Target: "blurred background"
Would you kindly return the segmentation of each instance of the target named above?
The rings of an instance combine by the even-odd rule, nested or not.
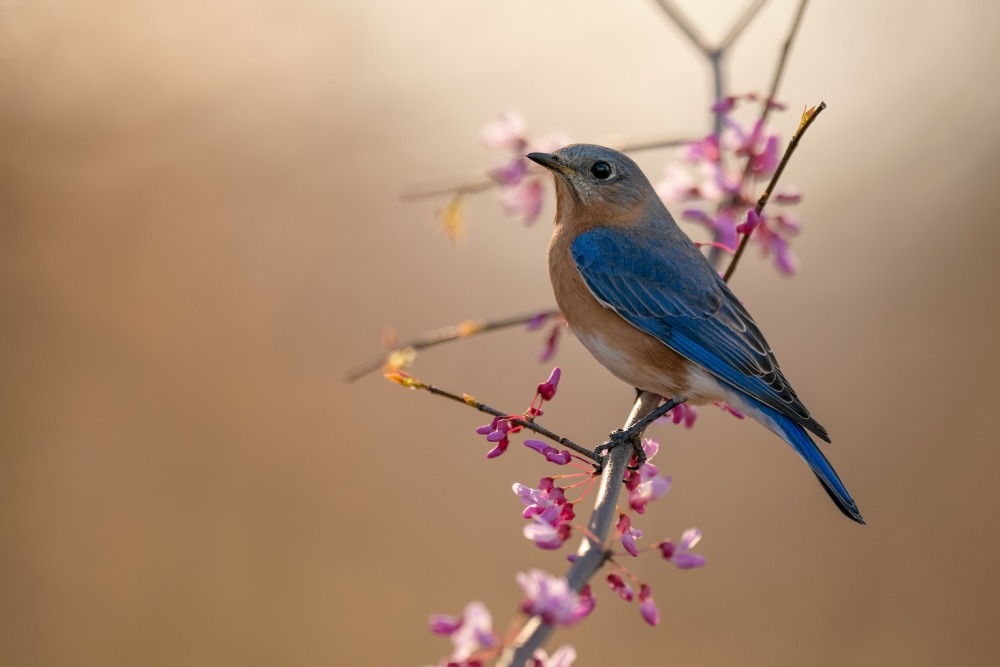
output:
[[[651,1],[546,0],[394,2],[23,2],[0,7],[0,358],[4,394],[0,406],[0,662],[9,665],[421,665],[448,654],[448,643],[426,631],[428,613],[458,613],[471,598],[485,601],[502,631],[520,597],[513,573],[535,566],[562,573],[562,555],[540,552],[524,539],[513,482],[534,483],[551,469],[518,448],[487,463],[477,412],[370,377],[347,385],[345,372],[377,355],[386,326],[408,336],[465,318],[521,314],[553,305],[544,259],[553,205],[532,228],[504,217],[489,193],[468,201],[469,239],[454,248],[439,230],[440,200],[403,204],[397,195],[409,184],[470,174],[497,161],[476,139],[501,109],[518,108],[536,134],[561,129],[577,140],[702,136],[709,130],[708,67]],[[862,528],[840,516],[799,459],[761,427],[706,408],[694,430],[656,425],[660,468],[674,476],[674,488],[639,523],[651,542],[698,525],[709,566],[683,573],[650,556],[633,567],[653,588],[663,619],[655,630],[600,585],[596,617],[554,640],[576,644],[580,664],[881,665],[995,664],[998,648],[997,497],[998,241],[1000,4],[919,2],[810,3],[779,95],[792,109],[773,120],[787,139],[802,107],[825,100],[830,107],[805,138],[783,181],[803,188],[800,276],[788,281],[752,251],[733,280],[804,401],[834,437],[826,449],[870,523]],[[545,334],[509,330],[421,354],[413,374],[506,409],[522,409],[550,368],[534,362]],[[625,419],[633,396],[568,336],[557,354],[564,381],[544,423],[581,442],[597,444]],[[749,28],[728,62],[732,91],[765,90],[796,4],[772,0]],[[722,36],[746,2],[678,3],[712,40]],[[678,153],[664,149],[636,156],[655,181]]]

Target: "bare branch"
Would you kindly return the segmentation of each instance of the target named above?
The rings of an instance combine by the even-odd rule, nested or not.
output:
[[[595,460],[594,452],[542,426],[536,422],[515,416],[511,413],[498,410],[480,402],[470,395],[464,393],[460,395],[443,389],[434,385],[428,384],[402,373],[398,372],[387,374],[388,379],[404,387],[416,390],[424,390],[434,395],[444,397],[495,417],[507,419],[513,424],[520,426],[570,449],[590,459]]]
[[[535,318],[562,316],[556,308],[533,313],[494,320],[469,320],[425,333],[403,344],[397,345],[376,360],[350,371],[346,377],[346,382],[352,382],[383,367],[393,354],[409,349],[415,352],[424,349],[455,340],[467,338],[479,334],[528,323]]]
[[[490,178],[484,171],[479,173],[464,180],[459,178],[412,184],[404,188],[400,195],[400,199],[404,201],[413,201],[431,197],[449,194],[453,195],[478,193],[494,188],[499,184]],[[665,148],[680,147],[694,140],[687,138],[668,138],[626,143],[619,147],[620,151],[626,153]]]
[[[662,10],[702,54],[709,55],[714,49],[710,47],[704,38],[684,14],[669,0],[655,0]]]
[[[770,112],[772,105],[771,103],[776,96],[783,76],[792,44],[800,26],[808,0],[801,0],[791,26],[788,34],[783,44],[767,98],[763,99],[763,109],[760,118],[760,126],[764,125]]]
[[[729,32],[721,41],[717,50],[723,52],[727,50],[740,36],[767,2],[769,0],[754,0],[752,3],[731,28]]]
[[[798,145],[801,138],[817,117],[826,107],[825,102],[821,102],[818,106],[804,113],[799,126],[793,135],[767,187],[760,196],[755,207],[755,212],[760,215],[767,203],[788,161]],[[724,275],[724,279],[727,283],[732,276],[745,250],[753,230],[744,235]]]
[[[443,180],[435,182],[413,184],[405,187],[399,196],[402,201],[411,201],[446,194],[469,194],[484,191],[494,187],[498,184],[485,174],[478,174],[465,180],[455,179]]]

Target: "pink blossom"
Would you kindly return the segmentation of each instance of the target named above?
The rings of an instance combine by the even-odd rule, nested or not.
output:
[[[631,520],[629,516],[621,512],[616,523],[616,528],[620,535],[620,541],[627,552],[634,557],[638,557],[638,549],[636,544],[636,540],[641,538],[643,534],[642,530],[631,527]]]
[[[660,198],[667,204],[681,203],[693,199],[700,198],[699,189],[690,173],[685,169],[676,164],[671,163],[666,167],[664,177],[656,184],[655,189]]]
[[[794,275],[798,268],[798,261],[794,254],[789,247],[788,240],[780,235],[768,224],[767,218],[760,227],[755,236],[762,245],[765,256],[773,254],[776,266],[780,272],[788,276]]]
[[[742,412],[725,402],[717,402],[716,405],[725,412],[727,412],[738,419],[743,419],[746,417]]]
[[[590,614],[596,603],[588,585],[578,593],[572,590],[565,578],[552,576],[540,570],[533,569],[525,573],[518,573],[516,577],[525,594],[521,607],[525,613],[540,616],[544,624],[570,626]]]
[[[680,569],[691,569],[701,567],[706,564],[706,558],[702,555],[689,552],[700,540],[702,535],[699,529],[692,528],[685,531],[682,535],[679,545],[675,545],[669,540],[662,542],[656,546],[661,550],[663,558],[670,561]]]
[[[641,587],[639,595],[640,605],[640,613],[642,617],[649,625],[654,626],[658,625],[659,621],[659,612],[654,600],[653,600],[650,587],[644,583]]]
[[[645,463],[637,470],[630,470],[625,474],[624,483],[627,490],[630,507],[639,514],[643,514],[648,504],[667,493],[670,487],[671,481],[669,477],[659,475],[657,466],[652,463],[652,458],[657,454],[659,447],[658,442],[652,439],[648,439],[643,442],[643,448],[647,458]]]
[[[490,171],[489,174],[492,179],[501,185],[513,186],[519,183],[524,178],[528,171],[528,161],[520,157],[515,157],[507,164]]]
[[[549,524],[540,517],[534,517],[531,523],[525,526],[523,530],[523,536],[534,543],[536,547],[545,550],[555,550],[561,548],[568,538],[570,529],[567,524],[555,525]]]
[[[696,163],[708,162],[709,163],[716,163],[720,161],[721,157],[720,145],[718,136],[714,134],[710,134],[702,139],[687,144],[684,151],[684,156],[689,162]]]
[[[468,603],[461,618],[439,615],[431,616],[430,621],[432,632],[450,636],[453,646],[453,651],[449,658],[451,662],[463,663],[475,653],[485,648],[490,648],[497,645],[498,639],[496,635],[492,630],[492,622],[490,613],[482,603],[475,601]]]
[[[731,207],[724,207],[713,216],[699,209],[689,208],[682,211],[682,218],[698,222],[713,231],[715,240],[728,248],[735,248],[737,244],[736,219],[735,210]]]
[[[630,602],[633,600],[634,594],[633,590],[618,573],[613,572],[607,576],[607,581],[611,589],[624,600]]]
[[[687,403],[683,403],[671,409],[667,414],[660,418],[660,420],[670,420],[674,424],[683,424],[685,428],[692,428],[697,418],[698,412],[697,407]]]
[[[557,465],[566,465],[572,460],[572,456],[568,450],[559,450],[541,441],[528,439],[524,441],[524,445],[542,454],[548,461]]]
[[[544,189],[540,178],[534,178],[522,179],[519,183],[501,188],[499,197],[501,205],[507,215],[520,219],[529,224],[536,220],[541,211],[544,194]]]
[[[749,208],[746,214],[746,218],[744,222],[737,226],[736,231],[741,234],[746,235],[750,234],[761,224],[761,218],[757,213],[755,208]]]
[[[533,331],[541,328],[550,317],[553,317],[549,313],[543,312],[533,317],[526,322],[526,331]]]
[[[484,127],[480,134],[480,140],[487,148],[495,150],[504,150],[518,153],[523,152],[527,146],[527,140],[525,136],[525,121],[516,111],[506,111],[499,114],[498,118]]]
[[[802,196],[798,190],[794,188],[793,188],[780,192],[776,192],[771,199],[772,202],[780,205],[794,205],[801,202]]]
[[[500,456],[506,451],[509,446],[509,439],[508,435],[520,431],[522,427],[513,425],[508,418],[502,417],[495,417],[490,424],[477,428],[476,433],[486,436],[486,440],[491,443],[496,443],[495,447],[487,453],[487,458],[491,459]]]
[[[575,518],[575,510],[573,504],[568,502],[562,488],[555,486],[554,481],[550,476],[540,480],[538,489],[519,484],[513,484],[513,490],[521,499],[525,507],[522,513],[522,517],[532,522],[523,529],[523,535],[541,549],[550,550],[561,547],[571,535],[572,528],[571,523]]]
[[[531,660],[527,663],[528,667],[571,667],[577,656],[574,648],[570,645],[562,645],[549,657],[543,648],[536,649]]]
[[[536,390],[543,400],[548,401],[552,400],[557,390],[559,381],[561,376],[561,371],[559,367],[555,367],[546,381],[538,385]]]
[[[539,363],[546,363],[555,355],[557,343],[561,332],[564,327],[564,322],[559,322],[553,325],[547,338],[546,343],[538,359]]]
[[[785,213],[759,215],[745,213],[756,202],[755,182],[773,175],[779,161],[779,143],[777,135],[766,132],[759,119],[747,127],[735,120],[731,114],[740,101],[760,101],[759,95],[751,93],[724,98],[713,106],[713,111],[720,114],[723,125],[722,137],[713,134],[687,145],[683,156],[701,177],[696,183],[688,172],[675,168],[668,170],[663,180],[657,184],[657,190],[664,202],[673,203],[701,200],[699,204],[685,208],[679,217],[701,225],[711,231],[714,243],[729,249],[736,249],[739,234],[751,234],[767,256],[773,257],[776,268],[786,276],[796,272],[798,263],[789,246],[789,238],[799,231],[799,222]],[[773,195],[770,202],[779,206],[797,204],[802,195],[792,187]],[[781,104],[771,99],[767,104],[772,108],[780,108]],[[745,169],[749,178],[744,178]]]
[[[628,498],[630,507],[639,514],[644,514],[647,504],[663,496],[669,491],[671,484],[671,478],[659,475],[655,466],[647,463],[643,465],[640,471],[640,483],[629,491]]]
[[[480,139],[487,148],[508,153],[507,161],[499,167],[490,171],[489,175],[499,186],[498,198],[506,214],[529,223],[535,222],[541,211],[548,177],[542,167],[536,167],[524,159],[524,154],[532,150],[550,152],[570,142],[559,132],[536,139],[529,139],[523,118],[514,111],[506,111],[480,131]]]

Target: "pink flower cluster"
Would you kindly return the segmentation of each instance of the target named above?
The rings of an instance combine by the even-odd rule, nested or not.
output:
[[[506,161],[503,165],[489,172],[490,177],[499,185],[499,202],[507,215],[520,219],[529,225],[537,219],[541,211],[547,177],[545,170],[527,160],[524,155],[531,151],[551,152],[571,142],[564,134],[556,133],[532,140],[527,136],[524,119],[513,110],[499,114],[498,118],[486,126],[480,134],[480,141],[489,149],[507,153]]]
[[[543,623],[550,625],[571,626],[589,615],[594,609],[596,601],[588,584],[578,593],[573,590],[565,578],[552,576],[541,570],[534,569],[524,573],[518,573],[516,577],[524,592],[520,609],[527,614],[540,616]]]
[[[766,133],[759,119],[746,129],[732,115],[741,100],[757,101],[756,94],[728,97],[713,107],[713,111],[721,116],[722,128],[721,136],[713,133],[688,145],[683,156],[699,177],[677,165],[668,166],[665,176],[655,187],[665,204],[697,203],[681,210],[681,218],[701,224],[712,232],[714,243],[735,251],[740,235],[752,233],[766,256],[773,256],[777,268],[785,275],[793,275],[799,265],[788,244],[800,229],[799,221],[784,210],[773,214],[769,208],[762,217],[753,212],[756,202],[755,186],[773,174],[779,162],[778,135]],[[799,203],[802,195],[791,189],[773,193],[769,203],[784,206]],[[781,108],[778,103],[771,101],[772,108]]]
[[[513,421],[517,417],[509,416],[496,416],[489,424],[476,428],[476,433],[485,436],[487,441],[496,445],[487,454],[487,458],[495,458],[506,452],[510,443],[509,436],[523,430],[523,426],[517,424]],[[535,396],[522,418],[530,421],[544,414],[541,407],[544,402],[552,400],[557,392],[561,371],[560,367],[555,367],[547,380],[537,385]],[[539,441],[529,440],[523,444],[545,456],[548,461],[562,465],[570,462],[571,456],[567,450],[560,451]]]
[[[658,468],[651,460],[658,453],[659,443],[653,439],[647,439],[642,442],[643,449],[647,457],[645,463],[637,470],[628,469],[623,481],[628,493],[629,506],[638,514],[644,514],[647,504],[665,495],[670,488],[671,482],[670,477],[659,475]],[[623,544],[630,553],[628,546]]]
[[[492,618],[487,608],[480,602],[474,601],[467,604],[462,616],[432,615],[429,621],[432,633],[448,636],[451,640],[453,649],[449,657],[441,664],[447,667],[480,667],[483,663],[483,658],[491,655],[499,645],[499,640],[492,628]]]
[[[439,663],[442,667],[483,667],[485,661],[497,655],[502,647],[499,638],[492,628],[492,618],[487,608],[480,602],[474,601],[467,604],[462,616],[434,615],[429,619],[431,631],[435,634],[449,636],[453,646],[452,653]],[[563,625],[572,624],[582,611],[593,608],[593,597],[578,595],[567,587],[560,592],[558,581],[551,583],[544,579],[549,576],[534,570],[526,575],[518,575],[527,596],[521,606],[539,607],[552,616],[564,620]],[[570,667],[576,658],[575,649],[570,645],[562,645],[550,655],[540,648],[536,651],[531,661],[527,663],[530,667]]]
[[[510,444],[509,435],[521,431],[522,427],[512,423],[509,417],[496,417],[488,424],[480,427],[476,429],[476,434],[485,435],[487,442],[495,444],[494,448],[489,451],[486,456],[491,459],[499,456],[506,452]]]
[[[671,484],[670,478],[659,474],[656,466],[650,461],[658,451],[658,442],[648,438],[642,444],[648,460],[637,470],[628,470],[624,479],[630,508],[638,514],[644,514],[647,504],[666,494]],[[631,602],[635,598],[634,588],[626,580],[626,576],[639,586],[639,608],[642,618],[651,625],[659,623],[659,613],[648,584],[641,582],[614,561],[611,561],[612,571],[607,578],[608,586],[625,601]],[[690,529],[683,534],[680,544],[675,545],[669,540],[662,541],[650,549],[659,549],[663,558],[681,569],[691,569],[705,565],[705,558],[701,555],[690,553],[690,549],[697,543],[702,534],[697,529]],[[643,531],[632,524],[632,519],[628,514],[621,512],[616,523],[616,529],[623,548],[631,557],[639,557],[640,551],[637,541],[643,537]],[[633,465],[637,460],[633,457]]]
[[[626,579],[639,586],[639,610],[642,617],[648,624],[656,626],[659,621],[659,612],[652,595],[651,586],[640,581],[612,560],[612,570],[605,579],[610,587],[623,601],[632,602],[635,597],[634,587]],[[663,558],[671,562],[680,569],[693,569],[703,566],[706,561],[704,556],[689,551],[700,540],[701,534],[697,529],[689,529],[683,533],[680,543],[676,546],[669,540],[662,541],[654,547],[660,550]],[[638,556],[635,540],[642,536],[642,531],[632,527],[628,515],[620,514],[617,526],[624,548],[633,556]]]
[[[574,504],[567,500],[563,489],[555,485],[553,478],[547,477],[541,479],[537,488],[533,488],[517,483],[513,485],[513,492],[520,497],[525,507],[522,513],[523,518],[532,522],[523,529],[524,536],[541,549],[550,550],[560,548],[571,535],[571,522],[575,517]]]

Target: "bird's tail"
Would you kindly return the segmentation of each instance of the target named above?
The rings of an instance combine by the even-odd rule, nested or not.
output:
[[[789,443],[807,463],[837,507],[848,517],[861,524],[866,524],[858,509],[857,505],[829,462],[807,433],[804,428],[791,419],[758,402],[756,406],[765,416],[764,423]]]

